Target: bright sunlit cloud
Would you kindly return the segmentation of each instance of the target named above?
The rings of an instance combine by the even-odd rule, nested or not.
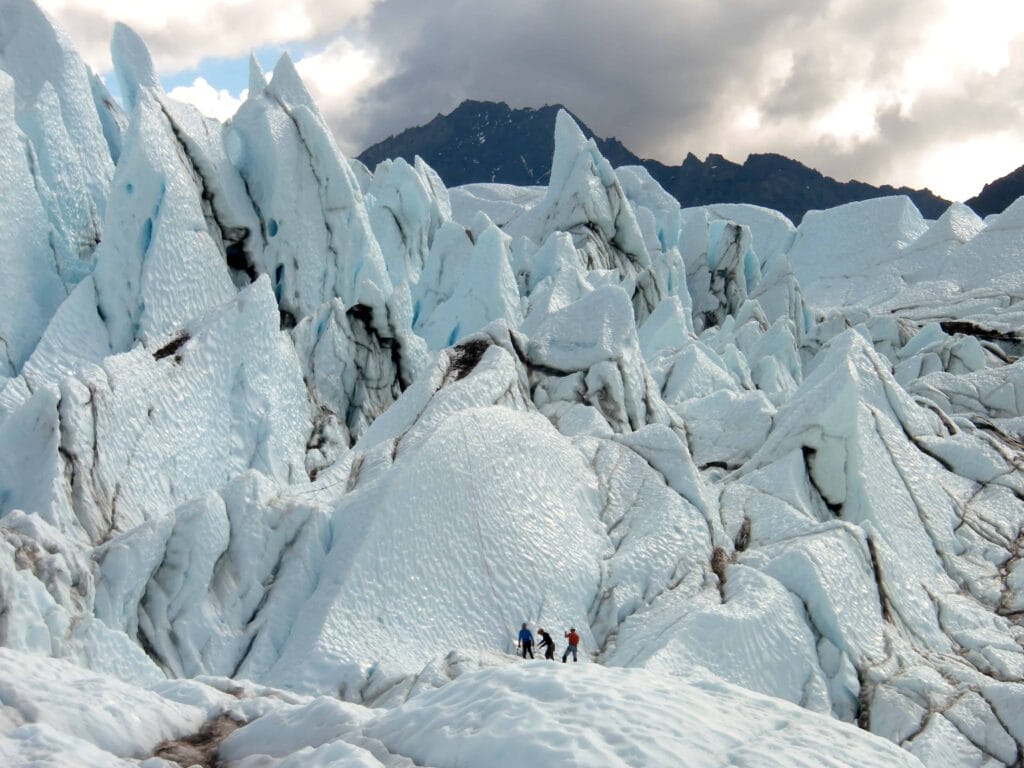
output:
[[[355,107],[357,100],[371,88],[381,82],[386,75],[378,60],[370,51],[358,48],[344,38],[338,38],[322,51],[296,62],[296,67],[321,110],[342,123]],[[339,131],[336,138],[342,150],[350,155],[356,154],[364,147],[348,138],[345,131]]]
[[[205,115],[224,122],[233,115],[247,96],[248,90],[243,90],[238,96],[234,96],[225,89],[216,89],[202,77],[197,77],[190,86],[177,86],[169,91],[169,96],[175,99],[192,104]]]
[[[842,99],[822,114],[808,126],[810,131],[820,137],[834,140],[837,146],[846,151],[850,151],[858,144],[877,136],[879,130],[877,115],[881,111],[888,96],[883,92],[859,88],[855,86],[848,91]]]
[[[195,67],[204,58],[227,58],[245,55],[251,50],[269,45],[303,41],[335,32],[344,25],[360,19],[370,11],[375,0],[214,0],[176,0],[172,2],[148,2],[136,0],[39,0],[41,6],[71,34],[87,63],[100,73],[110,70],[109,39],[115,20],[128,24],[146,40],[158,69],[164,75]]]
[[[905,169],[903,173],[909,178],[927,178],[936,189],[951,190],[962,190],[960,194],[946,194],[952,199],[964,200],[980,191],[985,184],[1006,174],[1011,168],[1007,168],[1007,159],[1011,157],[1011,165],[1024,165],[1024,139],[1019,132],[1006,130],[961,141],[932,145],[915,160],[918,167]]]

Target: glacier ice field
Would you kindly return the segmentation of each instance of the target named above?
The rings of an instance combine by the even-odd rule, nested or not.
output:
[[[930,222],[903,196],[809,212],[798,228],[775,211],[736,203],[684,209],[639,167],[613,168],[564,111],[558,117],[550,185],[530,189],[483,183],[448,189],[424,162],[385,161],[373,170],[343,156],[287,54],[267,77],[253,58],[247,99],[226,123],[164,94],[143,40],[119,24],[111,44],[122,106],[32,0],[0,0],[0,654],[0,764],[7,766],[430,766],[1022,766],[1024,755],[1024,199],[984,221],[960,203]],[[569,626],[581,634],[580,664],[515,659],[515,636],[522,622],[549,628],[562,652]]]

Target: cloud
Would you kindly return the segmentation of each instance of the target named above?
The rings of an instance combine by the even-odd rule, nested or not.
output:
[[[372,52],[358,47],[343,37],[339,37],[318,53],[306,57],[296,62],[296,68],[322,112],[331,116],[339,146],[349,155],[355,155],[365,147],[352,141],[351,137],[354,132],[347,127],[352,116],[356,111],[359,97],[384,80],[387,71]]]
[[[418,0],[293,0],[286,2],[215,0],[146,5],[127,0],[44,0],[44,6],[66,27],[94,67],[105,54],[111,20],[121,17],[143,35],[162,74],[190,67],[204,57],[237,56],[264,45],[296,44],[298,66],[342,146],[350,153],[455,106],[465,98],[504,100],[517,107],[564,103],[601,135],[616,136],[638,154],[677,164],[688,151],[703,156],[714,151],[741,162],[750,152],[776,152],[792,156],[836,178],[931,187],[945,196],[964,198],[978,191],[981,184],[1024,163],[1024,5],[1017,0],[890,0],[730,0],[647,0],[642,4],[606,0],[455,0],[428,4]]]
[[[368,18],[362,45],[386,53],[392,71],[358,97],[356,114],[325,109],[325,116],[352,144],[362,146],[447,111],[466,98],[505,100],[517,107],[563,102],[602,135],[616,135],[638,154],[677,164],[689,150],[701,156],[713,151],[742,162],[748,153],[773,151],[795,157],[837,178],[932,187],[951,197],[965,197],[979,190],[980,183],[1024,163],[1023,95],[1019,85],[1024,64],[1018,44],[1024,29],[1024,5],[1012,0],[967,4],[953,0],[895,0],[884,5],[870,0],[756,0],[623,3],[613,0],[452,1],[424,13],[418,0],[390,0],[376,6]]]
[[[191,86],[178,86],[169,91],[169,96],[175,99],[192,104],[205,115],[224,122],[233,115],[247,96],[248,90],[243,90],[239,96],[234,96],[224,89],[219,90],[210,85],[203,77],[197,77]]]
[[[261,46],[322,40],[366,16],[376,0],[256,0],[176,0],[172,2],[140,2],[136,0],[37,0],[46,12],[71,35],[84,59],[98,72],[110,71],[109,41],[114,21],[125,22],[141,35],[149,47],[158,71],[165,75],[193,68],[205,57],[235,58]]]

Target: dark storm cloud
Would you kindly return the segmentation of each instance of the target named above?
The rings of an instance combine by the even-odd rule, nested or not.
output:
[[[364,97],[365,112],[351,129],[366,131],[365,140],[377,139],[453,107],[466,97],[497,99],[524,106],[560,102],[570,107],[601,133],[617,133],[640,146],[658,144],[669,123],[674,131],[696,130],[715,105],[722,89],[734,88],[744,72],[758,67],[759,50],[746,41],[777,37],[797,28],[797,20],[818,4],[788,0],[743,0],[731,3],[652,2],[641,4],[614,2],[454,2],[421,14],[416,0],[390,0],[376,6],[366,33],[373,44],[398,66],[395,74]]]

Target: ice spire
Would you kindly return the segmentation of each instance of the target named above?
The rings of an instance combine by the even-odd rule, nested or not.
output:
[[[568,229],[588,222],[596,226],[606,239],[626,253],[641,267],[649,266],[650,258],[632,210],[626,201],[625,194],[609,163],[601,154],[595,142],[587,138],[568,112],[560,109],[556,119],[555,147],[549,184],[544,206],[552,223]],[[604,189],[604,195],[596,191]]]
[[[287,52],[284,52],[274,67],[271,81],[267,88],[270,93],[291,106],[305,106],[314,114],[319,116],[320,113]]]
[[[554,151],[549,184],[544,199],[509,233],[526,235],[541,241],[557,230],[571,232],[583,265],[588,269],[616,270],[634,304],[637,320],[642,322],[666,293],[661,277],[652,267],[652,262],[635,214],[611,165],[601,153],[595,141],[586,137],[566,110],[560,110],[556,119]]]
[[[254,98],[263,92],[267,85],[266,77],[254,53],[251,53],[249,60],[249,73],[248,98]]]
[[[111,53],[117,78],[126,107],[130,111],[134,108],[138,100],[138,89],[145,87],[157,89],[161,88],[148,48],[136,32],[122,22],[116,22],[111,42]]]

